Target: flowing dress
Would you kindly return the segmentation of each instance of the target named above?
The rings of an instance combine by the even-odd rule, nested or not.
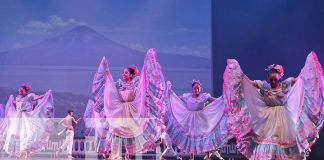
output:
[[[214,151],[221,148],[227,141],[233,137],[229,129],[228,122],[227,109],[224,103],[223,97],[219,97],[212,102],[208,104],[208,99],[212,96],[207,93],[201,93],[198,98],[193,98],[191,93],[184,93],[181,100],[173,91],[170,91],[170,96],[169,107],[166,115],[167,127],[166,131],[169,135],[173,143],[177,145],[181,150],[187,152],[187,153],[200,154],[205,152]]]
[[[107,60],[103,58],[94,78],[93,85],[93,92],[95,96],[94,106],[96,114],[102,114],[106,121],[108,130],[105,134],[106,140],[105,139],[106,150],[111,151],[111,158],[114,159],[120,157],[121,146],[124,145],[128,154],[134,154],[138,152],[144,152],[151,149],[155,142],[160,138],[162,125],[161,117],[163,116],[166,96],[166,83],[159,63],[157,57],[155,49],[149,49],[146,55],[140,76],[134,77],[130,84],[127,84],[121,80],[114,82],[109,70]],[[92,115],[97,121],[99,116]]]
[[[54,108],[52,94],[49,89],[41,100],[35,101],[33,99],[35,95],[34,93],[30,93],[24,97],[20,96],[20,95],[15,98],[11,95],[6,105],[5,112],[5,120],[1,123],[0,130],[0,139],[3,143],[3,149],[9,154],[18,156],[22,151],[37,152],[41,151],[47,146],[54,122],[53,118],[54,116]]]
[[[318,140],[318,133],[322,127],[323,123],[323,109],[324,105],[323,100],[324,91],[323,86],[324,83],[323,70],[317,58],[316,54],[312,51],[308,56],[304,67],[297,78],[288,78],[280,83],[278,88],[273,89],[268,82],[258,80],[254,81],[258,87],[253,86],[248,77],[244,75],[237,61],[235,60],[228,60],[226,69],[224,75],[224,93],[227,105],[231,107],[233,120],[231,126],[233,132],[237,139],[237,147],[240,152],[248,158],[252,160],[269,159],[300,159],[308,154],[312,145]]]

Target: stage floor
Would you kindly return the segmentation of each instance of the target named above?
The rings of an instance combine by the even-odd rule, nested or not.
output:
[[[56,153],[38,153],[40,154],[36,154],[31,157],[28,158],[28,160],[43,160],[47,159],[52,160],[66,160],[68,159],[66,154],[60,154],[57,158],[55,154]],[[152,154],[139,154],[137,155],[131,155],[130,158],[132,160],[160,160],[160,155]],[[73,159],[92,160],[103,159],[101,156],[97,155],[73,155],[74,157]],[[14,157],[9,158],[7,153],[1,152],[0,153],[0,159],[3,160],[14,160],[18,158]],[[235,157],[236,156],[230,157],[224,156],[224,159],[227,160],[246,160],[245,158]],[[204,155],[195,155],[195,160],[203,160]],[[183,160],[187,160],[189,159],[189,155],[187,154],[181,154],[181,156]],[[165,160],[175,160],[175,157],[166,157]],[[212,160],[218,160],[218,158],[214,156],[213,155]]]

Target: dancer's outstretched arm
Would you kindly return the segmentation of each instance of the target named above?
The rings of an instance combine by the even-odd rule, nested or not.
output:
[[[41,95],[35,95],[33,98],[34,101],[36,101],[43,98],[45,95],[45,94]]]

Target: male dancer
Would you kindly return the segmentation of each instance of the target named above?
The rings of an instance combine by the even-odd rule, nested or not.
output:
[[[67,147],[68,160],[73,158],[72,155],[73,140],[74,136],[74,126],[79,122],[75,120],[73,116],[73,112],[74,111],[70,110],[67,112],[67,116],[62,120],[58,123],[60,124],[65,128],[66,132],[66,138],[64,142],[56,153],[58,155],[63,149]]]

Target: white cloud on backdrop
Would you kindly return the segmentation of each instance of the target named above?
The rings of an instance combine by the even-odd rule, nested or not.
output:
[[[61,17],[56,15],[51,15],[46,21],[36,20],[31,20],[22,25],[17,31],[17,33],[23,34],[42,35],[51,35],[53,30],[57,29],[72,28],[81,25],[87,25],[87,23],[85,22],[79,22],[72,18],[69,18],[65,19]]]

